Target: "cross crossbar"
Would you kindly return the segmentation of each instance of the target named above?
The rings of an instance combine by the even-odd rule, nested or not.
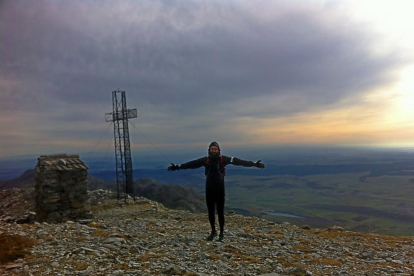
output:
[[[117,113],[110,112],[112,113],[107,113],[105,114],[105,118],[106,122],[111,122],[124,119],[124,113],[122,112],[115,112]],[[136,118],[137,118],[137,109],[128,109],[127,112],[127,119]]]

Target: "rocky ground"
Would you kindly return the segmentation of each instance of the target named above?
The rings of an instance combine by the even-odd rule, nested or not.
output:
[[[346,231],[338,227],[327,229],[312,229],[286,224],[277,224],[254,217],[247,217],[232,213],[227,214],[226,221],[225,239],[223,243],[216,240],[211,242],[205,240],[210,231],[206,214],[168,209],[157,203],[144,198],[139,198],[134,202],[130,201],[125,205],[119,205],[115,199],[108,198],[100,200],[95,194],[92,199],[94,217],[92,221],[68,222],[60,224],[35,223],[29,224],[20,224],[0,220],[0,236],[9,235],[22,236],[34,241],[25,257],[12,262],[0,265],[0,275],[25,275],[29,276],[42,275],[77,275],[81,276],[104,275],[252,275],[368,275],[414,275],[414,237],[396,237],[364,234]]]
[[[35,213],[35,199],[34,188],[27,189],[13,188],[14,189],[0,190],[0,221],[7,222],[20,222],[18,223],[29,221],[35,218],[31,215]]]

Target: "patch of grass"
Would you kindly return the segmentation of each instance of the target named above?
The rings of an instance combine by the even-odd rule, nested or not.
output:
[[[169,257],[169,255],[165,253],[146,252],[144,254],[136,258],[143,266],[146,263],[150,262],[155,259],[166,258],[164,257]]]
[[[404,243],[411,244],[412,242],[412,237],[400,236],[393,236],[373,234],[353,232],[331,229],[325,230],[306,230],[306,232],[328,239],[355,238],[367,244],[371,243],[372,244],[378,244],[378,242],[385,244],[389,247],[396,247]]]
[[[85,262],[75,262],[75,270],[78,271],[82,271],[88,268],[89,266],[89,264]]]
[[[129,266],[128,268],[128,263],[122,263],[118,264],[114,264],[112,268],[114,269],[118,269],[116,270],[120,269],[126,271],[130,270]]]
[[[261,246],[262,245],[258,242],[254,241],[247,241],[246,243],[250,245],[250,246],[257,247]]]
[[[248,264],[257,264],[261,263],[261,260],[257,258],[250,256],[244,256],[243,261],[243,263]]]
[[[197,276],[198,274],[194,272],[190,271],[191,272],[186,272],[186,274],[184,275],[191,276]]]
[[[95,222],[91,222],[87,224],[88,227],[95,228],[101,228],[103,227],[99,224]]]
[[[254,236],[258,238],[263,238],[263,234],[255,231],[253,229],[249,228],[244,228],[243,231],[247,234]]]
[[[82,236],[76,236],[71,239],[75,242],[82,242],[86,240],[86,237]]]
[[[281,257],[283,256],[278,256],[277,259],[278,263],[279,263],[286,267],[291,267],[293,266],[303,268],[303,265],[298,263],[301,261],[302,261],[302,256],[298,256],[289,258]]]
[[[274,229],[270,229],[268,232],[269,234],[278,235],[283,235],[283,233],[280,229],[276,228],[272,228]]]
[[[322,265],[337,266],[342,266],[342,263],[336,260],[331,259],[327,258],[321,258],[317,259],[312,259],[306,262],[308,262],[314,264]]]
[[[81,261],[75,260],[68,260],[60,264],[66,265],[64,266],[69,266],[72,270],[77,271],[82,271],[88,268],[89,267],[89,263]]]
[[[304,238],[298,238],[297,241],[304,244],[310,244],[310,241]]]
[[[117,206],[116,201],[112,200],[114,201],[108,201],[98,205],[99,204],[93,205],[91,207],[91,211],[92,213],[96,213],[111,209],[116,208]]]
[[[211,260],[220,260],[221,258],[222,257],[212,254],[207,257]]]
[[[199,241],[199,244],[202,246],[206,245],[206,242],[204,241]]]
[[[232,254],[236,259],[240,259],[242,262],[246,264],[261,263],[261,260],[257,258],[250,256],[244,252],[239,250],[239,249],[232,246],[226,246],[225,248],[225,252]]]
[[[108,232],[101,229],[97,229],[94,233],[93,235],[99,237],[105,238],[110,237],[111,234]]]
[[[156,226],[157,225],[157,221],[151,221],[146,224],[147,227]]]
[[[312,248],[311,248],[307,246],[301,245],[297,245],[293,247],[293,249],[303,252],[311,252],[313,251]]]
[[[36,241],[29,238],[17,235],[0,234],[0,264],[4,264],[15,260],[21,258],[23,258],[29,254],[26,250],[35,245]]]

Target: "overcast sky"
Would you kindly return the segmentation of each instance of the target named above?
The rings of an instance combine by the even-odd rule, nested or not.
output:
[[[73,153],[105,150],[112,139],[113,128],[105,120],[104,114],[112,111],[112,90],[126,91],[128,108],[138,108],[138,118],[132,120],[130,128],[132,147],[138,149],[155,147],[167,152],[170,148],[206,147],[213,139],[226,146],[309,144],[345,145],[408,144],[414,142],[414,54],[414,24],[411,13],[414,9],[410,1],[265,1],[249,0],[219,1],[156,1],[79,1],[38,0],[34,1],[5,0],[0,2],[0,157],[30,154]]]

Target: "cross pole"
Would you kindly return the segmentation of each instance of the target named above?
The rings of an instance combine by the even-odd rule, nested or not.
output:
[[[113,108],[113,113],[105,113],[106,122],[113,122],[114,126],[115,150],[116,171],[117,185],[117,193],[118,201],[120,198],[120,188],[122,187],[125,194],[125,200],[127,195],[132,195],[135,199],[135,194],[133,184],[133,175],[131,153],[129,136],[128,119],[137,118],[137,109],[127,109],[125,91],[121,91],[117,90],[112,92]]]

